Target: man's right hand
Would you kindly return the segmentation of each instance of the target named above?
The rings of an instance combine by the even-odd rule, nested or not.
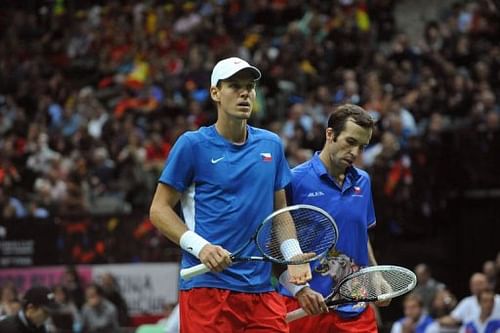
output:
[[[216,272],[220,272],[229,266],[232,262],[229,252],[222,247],[217,245],[207,244],[201,250],[199,254],[199,258],[201,262],[207,266],[211,271]]]
[[[302,309],[309,315],[314,315],[328,312],[328,308],[324,300],[323,296],[319,293],[313,290],[309,287],[305,287],[299,291],[295,296],[299,303]]]

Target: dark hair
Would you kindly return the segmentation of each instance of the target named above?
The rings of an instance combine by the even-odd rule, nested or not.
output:
[[[97,295],[104,297],[104,291],[102,287],[97,283],[95,282],[91,282],[87,287],[86,289],[94,289]]]
[[[413,292],[406,295],[403,300],[403,304],[409,301],[415,301],[421,307],[425,306],[424,305],[422,298],[420,295],[414,292]]]
[[[374,121],[370,114],[361,107],[353,104],[344,104],[337,107],[330,115],[328,121],[327,126],[332,129],[336,138],[345,128],[346,122],[350,119],[355,123],[360,126],[364,128],[370,128],[370,129],[374,127]]]

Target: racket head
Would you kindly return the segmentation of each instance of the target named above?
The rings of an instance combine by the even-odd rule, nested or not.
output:
[[[300,264],[314,261],[326,255],[331,248],[335,247],[339,236],[339,231],[334,219],[324,210],[315,206],[303,204],[288,206],[274,212],[265,219],[259,227],[256,234],[255,241],[257,247],[264,257],[269,260],[281,264]],[[315,255],[306,258],[302,258],[295,260],[286,260],[283,255],[280,248],[281,243],[280,239],[289,239],[297,238],[302,253],[315,253]],[[289,221],[293,228],[283,228],[283,220]]]
[[[364,268],[348,276],[340,282],[336,289],[341,299],[346,301],[330,302],[330,304],[337,303],[337,304],[351,302],[368,302],[381,301],[397,297],[407,293],[415,288],[417,281],[416,275],[410,270],[403,267],[391,265],[378,265]]]

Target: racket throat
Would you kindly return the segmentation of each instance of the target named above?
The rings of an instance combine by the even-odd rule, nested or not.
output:
[[[249,256],[247,257],[242,257],[234,258],[234,261],[237,262],[242,262],[259,261],[263,261],[264,259],[263,257],[259,256]]]

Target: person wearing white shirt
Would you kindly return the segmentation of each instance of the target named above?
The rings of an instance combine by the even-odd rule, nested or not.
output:
[[[494,313],[495,299],[496,296],[493,290],[488,289],[481,292],[478,296],[478,300],[480,308],[480,313],[479,317],[464,323],[459,333],[500,333],[500,316]]]
[[[470,279],[470,286],[471,296],[463,298],[451,313],[450,315],[440,318],[439,321],[442,326],[460,326],[477,318],[479,318],[481,311],[480,305],[478,301],[478,295],[484,290],[488,289],[488,282],[486,276],[482,273],[474,273]],[[500,316],[500,295],[495,295],[492,313],[496,316]]]
[[[390,333],[428,333],[427,328],[435,321],[424,309],[424,305],[421,296],[415,293],[412,293],[407,295],[404,299],[403,303],[404,313],[404,317],[395,322],[392,327]]]

